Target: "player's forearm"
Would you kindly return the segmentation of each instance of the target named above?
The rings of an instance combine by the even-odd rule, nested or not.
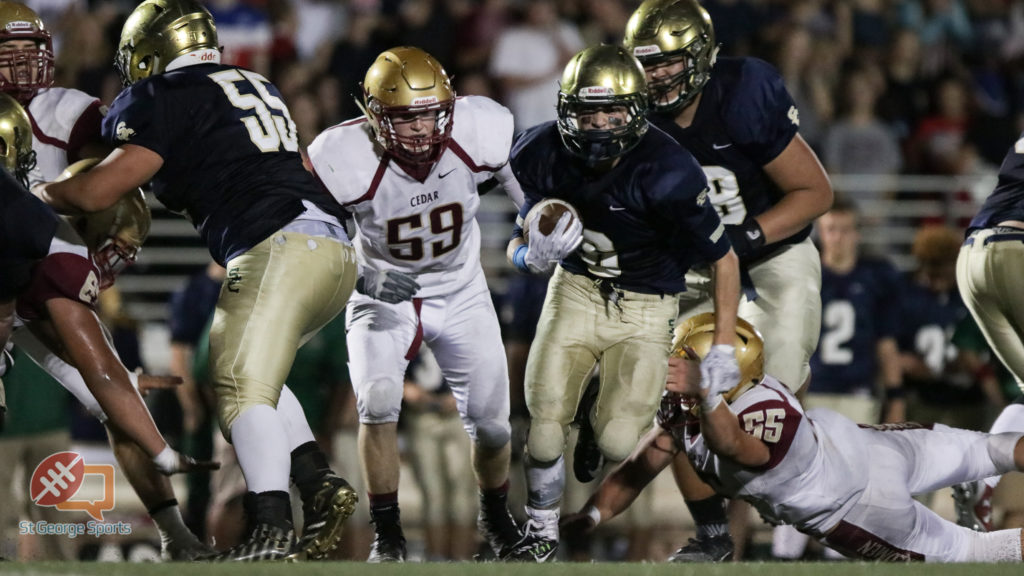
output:
[[[589,499],[586,507],[593,506],[600,512],[602,523],[610,520],[625,511],[636,499],[645,487],[654,477],[644,470],[642,464],[631,459],[623,462],[618,466],[602,481],[598,490]]]
[[[513,203],[518,211],[521,208],[525,200],[524,193],[518,181],[513,174],[510,163],[506,163],[500,170],[495,173],[495,177],[502,187],[508,197]]]
[[[711,269],[713,285],[713,296],[715,320],[714,344],[734,344],[740,291],[739,261],[734,251],[730,250],[727,254],[714,263]]]
[[[721,402],[714,410],[708,411],[702,408],[701,413],[701,433],[709,449],[718,456],[732,461],[746,467],[756,467],[764,464],[770,459],[770,454],[766,445],[741,429],[735,414],[730,410],[725,402]]]
[[[881,423],[889,423],[902,422],[906,420],[906,409],[905,390],[903,386],[902,374],[899,351],[895,338],[881,338],[876,347],[879,369],[879,375],[882,383],[883,403],[880,419]]]
[[[767,243],[779,242],[798,233],[820,216],[830,209],[833,198],[832,188],[830,186],[817,188],[803,188],[791,191],[784,196],[780,202],[767,211],[755,217],[758,221],[765,236]]]

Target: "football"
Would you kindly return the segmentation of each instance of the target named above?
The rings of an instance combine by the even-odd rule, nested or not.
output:
[[[523,236],[525,241],[529,244],[529,230],[534,219],[539,218],[538,227],[539,231],[545,235],[550,234],[561,217],[563,213],[568,212],[572,215],[570,223],[575,219],[579,219],[579,213],[572,205],[565,201],[555,198],[546,198],[532,207],[527,214],[523,224]]]

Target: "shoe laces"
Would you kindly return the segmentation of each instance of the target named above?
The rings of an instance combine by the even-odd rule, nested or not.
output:
[[[559,516],[557,511],[530,511],[529,513],[524,532],[532,539],[543,539],[547,540],[558,541],[559,537],[558,526],[558,518]]]

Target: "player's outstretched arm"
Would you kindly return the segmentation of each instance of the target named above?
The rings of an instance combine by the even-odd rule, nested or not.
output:
[[[565,517],[560,524],[563,534],[574,531],[585,533],[591,530],[601,522],[610,520],[624,511],[632,504],[646,486],[663,470],[671,463],[678,450],[677,446],[670,433],[659,426],[655,426],[642,439],[630,457],[622,462],[604,478],[597,490],[589,499],[580,512]]]
[[[34,187],[32,193],[61,213],[70,214],[99,211],[110,207],[128,192],[135,190],[149,182],[163,165],[163,158],[157,153],[138,145],[125,144],[111,152],[101,163],[89,170],[62,181],[41,184]]]
[[[58,339],[69,361],[77,368],[108,419],[107,423],[137,443],[154,462],[158,469],[165,474],[190,471],[195,469],[219,467],[215,463],[197,462],[172,450],[158,430],[141,398],[131,382],[128,372],[105,337],[100,321],[93,310],[81,303],[65,298],[51,298],[45,305]]]

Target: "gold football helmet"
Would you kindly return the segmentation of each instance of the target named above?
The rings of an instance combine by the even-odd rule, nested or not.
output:
[[[197,0],[146,0],[132,11],[123,27],[115,59],[115,65],[126,87],[152,75],[163,73],[167,65],[179,56],[202,49],[219,49],[216,29],[212,14]]]
[[[757,329],[742,318],[738,318],[734,344],[741,377],[740,382],[722,395],[730,402],[761,381],[764,376],[764,341]],[[689,318],[675,329],[671,356],[703,359],[712,347],[715,325],[714,313],[704,313]]]
[[[693,101],[708,81],[718,52],[713,28],[709,13],[695,0],[645,0],[633,13],[628,22],[623,45],[647,67],[682,62],[684,66],[681,72],[651,82],[649,87],[651,104],[658,112],[674,113]],[[678,88],[680,94],[672,99],[669,93]]]
[[[54,81],[54,55],[52,45],[52,37],[40,18],[35,12],[23,4],[4,0],[0,2],[0,44],[14,40],[30,40],[35,42],[35,48],[10,49],[0,46],[0,91],[10,94],[23,104],[27,104],[39,90],[52,86]]]
[[[28,174],[36,166],[36,154],[32,147],[32,130],[30,120],[23,107],[10,95],[0,92],[0,154],[4,167],[24,185],[28,187]]]
[[[362,87],[364,98],[362,106],[380,145],[392,155],[403,161],[419,165],[430,164],[437,161],[445,150],[453,125],[455,94],[449,77],[439,62],[427,52],[415,47],[404,46],[390,49],[381,53],[367,71]],[[403,137],[396,132],[395,119],[408,119],[426,113],[434,113],[434,127],[430,134]]]
[[[568,150],[591,165],[599,164],[620,157],[636,146],[649,128],[646,118],[647,102],[647,89],[645,75],[641,64],[622,47],[602,44],[588,48],[576,54],[565,67],[561,80],[558,98],[558,129],[564,144]],[[607,129],[589,130],[581,127],[580,116],[602,111],[608,112],[620,107],[626,108],[625,121],[620,125],[609,124]]]
[[[143,243],[147,237],[151,226],[151,215],[142,189],[137,189],[124,195],[112,206],[98,212],[74,216],[68,218],[71,225],[82,238],[89,250],[93,260],[100,272],[100,288],[104,289],[112,285],[118,274],[135,261]],[[56,180],[61,181],[88,170],[101,162],[99,158],[89,158],[77,162],[68,167]]]

